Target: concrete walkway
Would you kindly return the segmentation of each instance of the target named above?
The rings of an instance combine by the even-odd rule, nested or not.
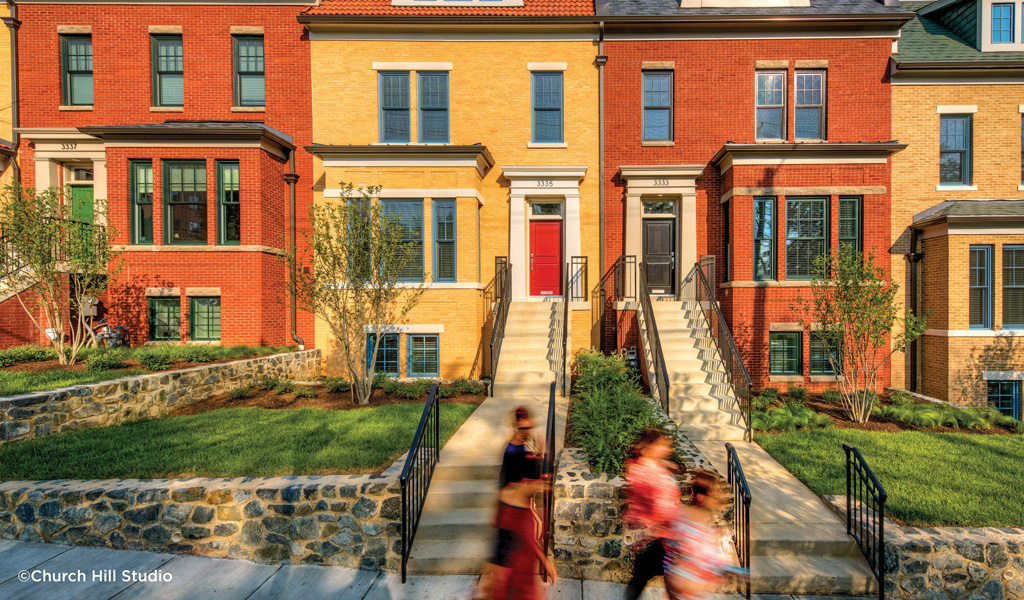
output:
[[[336,567],[259,565],[247,561],[55,545],[0,540],[0,598],[7,600],[196,600],[272,600],[280,598],[297,598],[303,600],[458,600],[463,591],[476,583],[476,577],[467,575],[413,576],[403,585],[397,575]],[[560,580],[547,597],[551,600],[618,600],[623,597],[624,585],[580,580]],[[844,600],[835,596],[817,598],[758,595],[757,600]],[[663,587],[653,587],[646,591],[641,600],[660,600],[666,597]],[[143,577],[154,574],[162,576],[160,581],[124,581],[125,570]],[[78,578],[80,572],[82,580],[58,582],[31,581],[44,577]],[[742,600],[740,595],[720,595],[708,600]]]

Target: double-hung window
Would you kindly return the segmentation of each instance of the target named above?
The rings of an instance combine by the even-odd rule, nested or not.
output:
[[[838,239],[840,246],[846,243],[853,251],[862,252],[862,198],[858,196],[840,196],[839,201],[838,230]]]
[[[241,240],[240,232],[241,226],[239,162],[219,161],[217,165],[218,178],[217,182],[218,210],[218,244],[239,244]]]
[[[265,69],[264,40],[263,36],[233,36],[233,41],[235,76],[234,88],[235,94],[235,105],[239,107],[256,107],[265,106]]]
[[[785,88],[786,72],[762,72],[758,71],[756,75],[757,92],[756,97],[756,139],[763,140],[778,140],[785,139],[786,128],[785,113],[785,101],[786,93]]]
[[[991,246],[975,246],[971,245],[969,249],[970,256],[969,263],[969,324],[971,328],[991,329],[992,297]]]
[[[433,204],[434,220],[434,281],[440,281],[451,282],[456,281],[456,204],[455,200],[434,200]]]
[[[153,77],[153,95],[154,105],[160,107],[184,106],[183,75],[183,42],[181,36],[169,36],[161,35],[152,37]]]
[[[532,140],[536,143],[563,143],[563,77],[561,72],[532,72],[532,114]]]
[[[994,408],[1004,415],[1019,419],[1021,414],[1021,403],[1020,399],[1021,381],[987,381],[987,394],[989,407]]]
[[[447,143],[449,139],[449,90],[447,73],[418,73],[418,98],[419,142],[428,143]]]
[[[131,222],[132,244],[153,244],[153,234],[153,169],[151,161],[130,161]]]
[[[774,233],[775,221],[775,197],[754,197],[754,280],[769,280],[775,278],[775,249],[774,245],[775,239]]]
[[[825,71],[797,71],[795,75],[796,83],[796,90],[794,122],[796,139],[825,140],[825,134],[826,114],[826,76]]]
[[[439,335],[415,335],[409,334],[407,341],[408,350],[407,373],[409,377],[439,376]]]
[[[166,243],[171,244],[205,244],[207,240],[207,199],[206,166],[204,162],[167,161],[163,162]]]
[[[971,117],[967,115],[940,115],[940,185],[970,185],[971,177]]]
[[[824,336],[813,333],[810,333],[809,356],[810,363],[809,368],[811,375],[835,375],[836,373],[833,363],[841,369],[842,363],[842,357],[839,345],[833,340],[825,339]]]
[[[372,365],[374,374],[395,377],[399,376],[399,341],[400,339],[398,334],[385,334],[381,339],[380,344],[377,349],[376,360],[372,360],[374,346],[376,339],[376,334],[368,334],[367,339],[367,369]]]
[[[802,332],[770,332],[769,337],[769,369],[770,375],[802,375],[801,361],[802,353]]]
[[[991,36],[993,44],[1004,43],[1014,43],[1014,37],[1015,3],[1004,3],[993,3],[991,7]]]
[[[423,202],[419,199],[382,199],[381,203],[385,217],[391,219],[400,226],[404,251],[405,261],[399,277],[404,281],[422,282],[424,270],[423,235]]]
[[[71,106],[93,106],[93,53],[91,36],[61,36],[63,76],[63,104]]]
[[[811,279],[815,274],[815,259],[825,254],[827,249],[828,231],[828,198],[786,198],[786,279]]]
[[[410,72],[381,72],[379,76],[380,98],[380,140],[384,143],[410,143]]]
[[[149,341],[160,341],[179,340],[181,333],[181,303],[179,297],[171,297],[167,298],[149,298]]]
[[[1003,305],[1002,324],[1003,328],[1024,329],[1024,246],[1013,246],[1003,245],[1002,250],[1003,276]]]
[[[671,141],[673,137],[673,73],[669,71],[644,71],[643,141]]]
[[[221,339],[221,297],[190,297],[189,308],[189,336],[191,340],[202,341],[216,341]]]

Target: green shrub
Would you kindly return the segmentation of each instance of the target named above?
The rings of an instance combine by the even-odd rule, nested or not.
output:
[[[456,395],[465,394],[476,395],[484,392],[485,386],[479,382],[470,380],[463,375],[452,380],[449,385],[455,392]]]
[[[778,399],[779,395],[779,390],[774,387],[765,387],[760,390],[759,395],[767,397],[772,399],[773,401]]]
[[[842,397],[840,392],[836,390],[825,390],[821,395],[821,399],[823,403],[831,405],[842,405]]]
[[[40,362],[59,359],[56,350],[52,348],[35,345],[24,345],[10,348],[6,350],[0,351],[0,367],[10,366],[15,364],[31,362]]]
[[[778,408],[765,412],[756,412],[752,414],[751,427],[757,431],[782,431],[789,432],[797,430],[811,430],[831,427],[834,421],[828,416],[817,413],[810,409],[805,407],[794,408],[787,406]]]
[[[788,399],[796,402],[802,404],[806,402],[807,394],[807,390],[803,386],[796,384],[789,386],[787,393]]]
[[[282,395],[295,392],[296,388],[296,384],[294,382],[286,380],[281,380],[274,389],[278,395]]]
[[[129,367],[126,359],[127,355],[124,351],[111,350],[111,351],[96,353],[89,356],[86,361],[88,370],[95,371],[106,370],[123,369]]]
[[[913,397],[908,393],[902,390],[895,390],[890,396],[889,401],[894,406],[907,406],[915,403]]]
[[[911,403],[906,405],[877,406],[873,411],[873,415],[900,421],[925,429],[942,426],[957,429],[983,430],[998,426],[1006,427],[1018,432],[1024,432],[1024,426],[1020,426],[1018,420],[1003,415],[996,409],[959,408],[945,405],[928,403],[920,404]]]
[[[134,354],[134,359],[149,371],[158,371],[167,369],[171,367],[174,361],[172,354],[166,347],[148,347],[137,350]]]
[[[752,409],[756,411],[766,411],[775,403],[776,399],[769,396],[759,395],[753,398],[751,402]]]
[[[613,476],[621,474],[631,447],[645,429],[662,425],[660,411],[650,402],[642,396],[634,374],[620,355],[605,356],[595,351],[579,352],[576,357],[578,377],[574,386],[571,415],[573,436],[586,453],[592,470],[596,473],[606,473]]]
[[[348,381],[340,377],[329,377],[323,379],[325,389],[330,393],[345,393],[350,391],[350,385]]]
[[[317,390],[312,387],[306,386],[299,386],[295,389],[294,394],[295,398],[302,398],[309,399],[318,398],[318,394]]]
[[[177,358],[186,362],[195,363],[210,362],[222,357],[217,354],[224,354],[223,352],[219,353],[212,346],[202,345],[186,345],[184,346],[175,346]]]
[[[248,398],[252,396],[252,388],[245,386],[241,387],[235,388],[229,391],[229,395],[230,399],[235,400],[239,400]]]
[[[261,380],[258,385],[261,390],[268,391],[276,389],[279,385],[283,383],[283,380],[276,378],[272,377],[268,377]]]

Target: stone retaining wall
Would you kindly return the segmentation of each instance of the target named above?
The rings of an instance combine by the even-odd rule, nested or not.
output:
[[[310,380],[320,374],[321,350],[315,349],[155,373],[122,379],[0,398],[0,443],[35,439],[67,431],[115,424],[145,418],[162,416],[171,408],[185,406],[267,377],[295,380]]]
[[[401,538],[401,498],[397,480],[404,461],[400,459],[382,475],[324,476],[216,479],[9,482],[0,484],[0,538],[28,541],[239,558],[266,564],[315,564],[355,568],[397,570],[400,564]]]

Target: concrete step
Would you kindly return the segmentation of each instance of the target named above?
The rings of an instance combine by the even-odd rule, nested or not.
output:
[[[489,508],[472,508],[449,510],[424,510],[417,531],[416,538],[417,542],[452,540],[494,540],[494,524],[497,505]]]
[[[442,481],[480,481],[497,482],[501,461],[477,464],[438,464],[435,468],[431,487],[432,491]]]
[[[734,399],[726,397],[716,397],[709,394],[683,396],[677,393],[674,385],[670,390],[670,399],[669,404],[674,414],[695,411],[729,409],[736,409],[737,405]]]
[[[549,331],[561,326],[561,318],[555,319],[550,319],[546,317],[521,315],[514,318],[510,316],[506,323],[505,331],[507,335],[513,332],[531,332],[546,335]]]
[[[549,369],[542,369],[528,371],[503,368],[503,364],[499,362],[497,375],[494,380],[495,384],[516,383],[545,383],[549,384],[555,380],[555,373]]]
[[[517,303],[513,302],[510,309],[509,316],[510,319],[515,316],[537,316],[560,315],[565,312],[560,302],[544,303],[522,302]]]
[[[721,361],[716,359],[710,360],[705,360],[697,357],[698,353],[695,349],[691,349],[688,356],[679,356],[674,353],[668,353],[663,343],[662,348],[665,353],[666,364],[670,372],[679,371],[694,371],[713,372],[720,371]]]
[[[550,348],[551,344],[551,340],[547,337],[522,336],[520,337],[505,337],[502,343],[500,353],[501,357],[505,356],[505,352],[511,352],[521,350],[537,354],[542,354],[547,352]]]
[[[751,562],[751,589],[753,593],[767,594],[842,595],[852,596],[861,595],[877,595],[878,583],[868,567],[865,559],[805,556],[795,557],[768,557],[754,556]]]
[[[436,511],[456,509],[483,509],[496,507],[498,492],[497,476],[492,480],[458,480],[433,482],[424,505],[424,511]]]
[[[531,357],[513,354],[506,356],[503,352],[500,357],[499,370],[520,371],[541,371],[552,370],[561,368],[561,357],[556,358],[554,357],[549,358],[544,354],[539,355],[535,354]]]
[[[529,396],[534,397],[548,394],[550,389],[550,384],[554,379],[555,374],[552,371],[550,380],[545,383],[500,383],[496,382],[492,385],[493,389],[493,396],[502,397],[524,397]],[[499,376],[502,374],[499,369]]]
[[[494,539],[486,540],[473,539],[465,540],[421,541],[418,537],[413,545],[408,566],[409,572],[415,574],[480,574],[484,562],[494,554],[495,543]]]
[[[673,416],[677,422],[681,425],[743,425],[743,417],[741,413],[735,410],[723,410],[716,409],[710,410],[684,411],[686,412],[674,411]]]
[[[670,375],[670,398],[710,397],[713,397],[714,388],[711,384],[704,382],[686,382],[688,383],[678,382],[672,383]]]
[[[666,355],[666,365],[668,380],[671,384],[704,384],[713,385],[724,381],[725,373],[717,372],[706,372],[702,370],[680,369],[673,364]]]
[[[855,541],[848,535],[844,523],[803,523],[796,525],[789,523],[751,524],[751,553],[755,562],[761,557],[817,557],[856,558],[863,561],[863,557]]]
[[[691,441],[700,440],[741,441],[745,439],[745,428],[738,425],[730,424],[681,424],[680,428],[687,436]]]

